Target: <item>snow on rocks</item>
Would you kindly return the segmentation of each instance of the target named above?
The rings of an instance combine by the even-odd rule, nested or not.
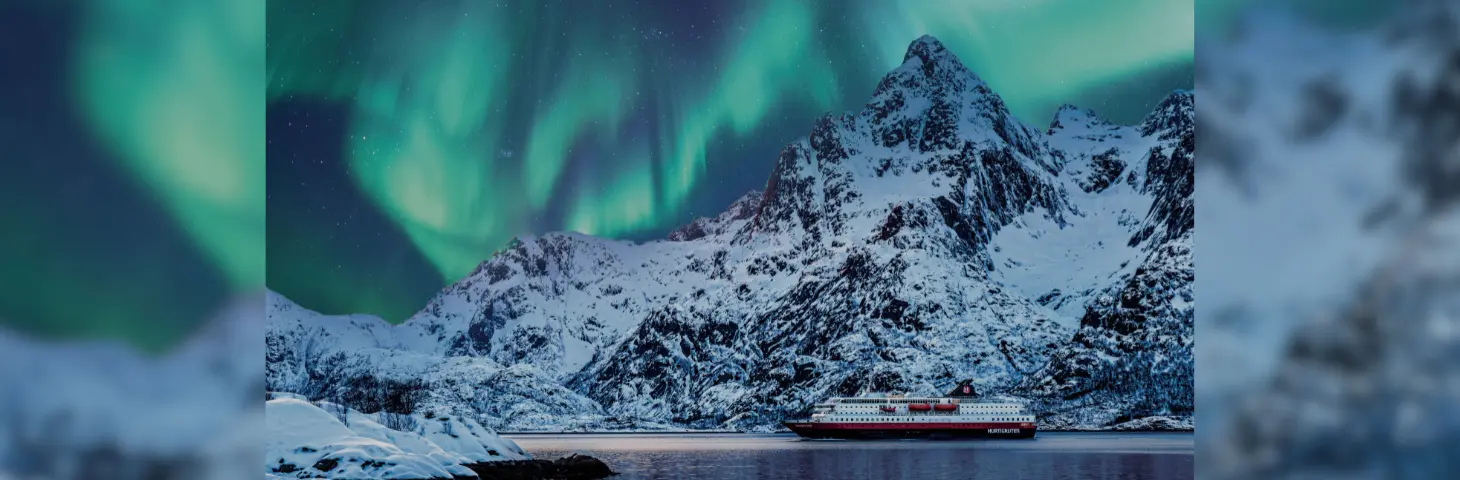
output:
[[[280,396],[266,402],[266,421],[268,432],[266,469],[268,474],[285,478],[404,478],[427,479],[473,477],[477,475],[466,465],[483,463],[531,459],[518,446],[468,419],[434,416],[430,417],[384,413],[366,414],[328,402],[312,403],[293,396]]]
[[[1189,382],[1191,331],[1191,92],[1175,92],[1138,126],[1115,126],[1084,109],[1062,109],[1048,134],[1013,117],[997,94],[931,36],[912,43],[902,65],[885,76],[862,111],[819,118],[807,136],[783,148],[763,191],[749,193],[716,217],[695,220],[662,240],[635,244],[568,232],[520,237],[441,292],[405,323],[393,327],[363,316],[324,317],[271,294],[268,388],[326,398],[368,391],[345,402],[409,401],[414,407],[510,430],[637,428],[765,429],[827,397],[878,391],[943,392],[958,379],[974,378],[981,391],[1039,397],[1052,412],[1067,407],[1056,400],[1085,388],[1069,381],[1091,373],[1128,384],[1109,384],[1087,400],[1122,395],[1146,380],[1120,373],[1137,365],[1159,365],[1173,383]],[[1140,399],[1107,408],[1091,403],[1059,420],[1102,427],[1152,415],[1189,416],[1190,387],[1162,384]]]

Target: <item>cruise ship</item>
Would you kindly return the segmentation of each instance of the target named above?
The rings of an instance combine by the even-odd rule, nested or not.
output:
[[[973,402],[976,392],[968,382],[964,381],[943,397],[910,397],[896,395],[852,397],[838,397],[813,405],[810,420],[781,422],[784,426],[804,438],[833,439],[929,438],[934,439],[969,438],[1033,438],[1037,430],[1034,416],[1021,404]]]

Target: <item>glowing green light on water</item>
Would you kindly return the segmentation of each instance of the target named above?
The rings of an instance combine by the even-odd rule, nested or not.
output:
[[[87,20],[74,56],[77,98],[98,135],[119,153],[118,157],[139,182],[143,183],[237,288],[262,286],[264,275],[264,94],[257,77],[264,64],[264,8],[245,2],[210,0],[167,2],[139,2],[127,0],[101,0],[88,3]]]

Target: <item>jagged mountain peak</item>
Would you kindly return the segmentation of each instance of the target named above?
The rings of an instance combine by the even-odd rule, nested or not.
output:
[[[1162,140],[1189,136],[1194,130],[1194,91],[1177,89],[1171,92],[1143,120],[1139,126],[1142,135],[1148,136],[1159,133]]]
[[[397,344],[387,356],[420,357],[496,372],[532,369],[512,385],[541,384],[573,402],[540,400],[544,410],[526,411],[505,400],[453,402],[458,413],[521,426],[562,422],[562,411],[600,405],[608,416],[701,426],[734,425],[766,427],[824,396],[874,389],[926,390],[960,378],[977,378],[980,391],[1000,391],[1035,373],[1079,325],[1085,307],[1138,272],[1169,270],[1127,241],[1136,230],[1167,218],[1146,213],[1158,197],[1177,207],[1190,190],[1144,180],[1149,156],[1176,180],[1189,159],[1126,126],[1072,126],[1052,137],[1013,118],[999,96],[933,37],[925,35],[910,44],[904,63],[887,74],[861,112],[820,117],[805,136],[782,149],[763,192],[750,191],[717,216],[697,218],[658,241],[635,243],[567,233],[520,237],[442,293],[387,339]],[[274,348],[304,359],[315,333],[280,331]],[[310,373],[296,368],[270,378],[286,385]],[[1170,100],[1170,117],[1190,113],[1179,97]],[[1070,107],[1057,115],[1098,118],[1089,110]],[[1180,126],[1183,119],[1158,117],[1151,124]],[[1155,227],[1142,238],[1173,239]]]
[[[941,42],[931,35],[923,35],[910,43],[903,60],[904,63],[915,57],[920,59],[923,63],[934,63],[947,60],[957,61],[957,59],[951,55]]]
[[[889,72],[882,78],[862,111],[853,116],[827,117],[820,119],[812,130],[811,139],[819,153],[823,146],[837,146],[835,130],[866,129],[876,147],[900,149],[906,145],[915,155],[964,149],[968,142],[976,144],[1008,144],[1025,160],[1043,162],[1037,137],[1040,132],[1014,118],[1002,98],[935,38],[926,35],[910,43],[903,63]]]
[[[737,221],[751,219],[759,209],[762,198],[762,192],[758,190],[751,190],[735,201],[723,212],[714,217],[700,217],[672,231],[666,238],[671,241],[688,241],[710,236],[727,233]]]
[[[1070,113],[1078,113],[1093,117],[1098,117],[1091,109],[1067,103],[1065,103],[1058,108],[1055,114],[1057,118]]]
[[[1084,125],[1099,126],[1110,125],[1111,123],[1090,109],[1069,104],[1063,104],[1056,112],[1051,120],[1046,134],[1051,135],[1069,125]]]
[[[280,294],[271,289],[265,289],[266,307],[267,311],[287,310],[295,308],[300,308],[295,302]]]
[[[929,35],[925,35],[910,43],[901,64],[886,75],[879,84],[874,96],[896,85],[926,98],[959,93],[973,89],[983,85],[979,77],[962,63],[958,57],[935,38]],[[979,93],[989,93],[986,86]]]

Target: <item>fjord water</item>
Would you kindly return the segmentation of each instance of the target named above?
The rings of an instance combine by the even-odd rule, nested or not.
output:
[[[895,440],[879,441],[803,440],[791,434],[504,434],[536,458],[553,459],[579,453],[597,457],[622,474],[614,479],[953,479],[973,478],[1082,480],[1087,479],[1193,479],[1193,435],[1185,433],[1072,433],[1046,432],[1031,440],[980,440],[958,441]]]

